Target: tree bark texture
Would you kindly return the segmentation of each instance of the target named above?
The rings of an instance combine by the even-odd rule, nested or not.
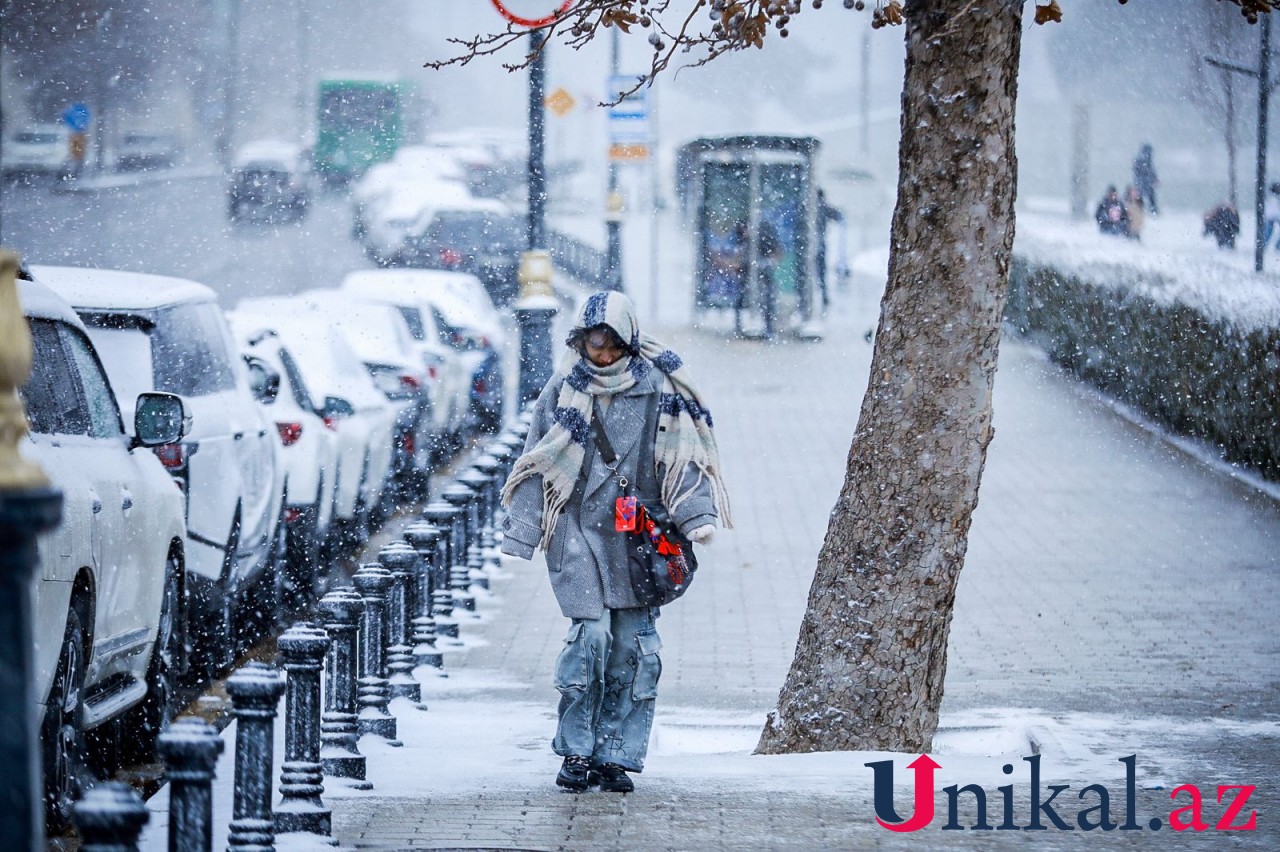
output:
[[[848,459],[846,476],[820,555],[792,666],[756,749],[763,753],[856,750],[929,751],[937,725],[954,597],[991,433],[991,400],[1014,231],[1015,174],[1014,115],[1023,0],[913,0],[906,4],[907,44],[898,187],[887,288],[882,303],[870,378]]]

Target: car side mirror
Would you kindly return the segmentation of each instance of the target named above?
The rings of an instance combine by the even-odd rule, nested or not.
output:
[[[154,447],[178,442],[190,431],[192,421],[180,396],[168,393],[148,392],[139,395],[135,404],[133,447]]]
[[[245,355],[244,359],[248,369],[250,388],[255,399],[262,404],[272,404],[278,396],[281,379],[280,374],[260,358]]]

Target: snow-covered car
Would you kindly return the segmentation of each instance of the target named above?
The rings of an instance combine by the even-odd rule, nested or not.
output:
[[[501,318],[478,279],[466,273],[420,269],[356,271],[345,276],[340,288],[365,298],[395,303],[410,322],[410,327],[422,347],[424,358],[439,365],[442,397],[448,403],[451,428],[459,433],[472,423],[489,430],[501,422],[503,401],[502,353],[506,337]]]
[[[423,219],[433,209],[442,204],[463,203],[472,196],[461,183],[419,179],[398,182],[369,202],[363,211],[364,241],[367,255],[379,264],[386,265],[404,263],[411,249],[410,239],[424,228]]]
[[[246,215],[270,215],[283,211],[299,219],[305,216],[311,197],[311,170],[304,150],[300,145],[278,140],[259,140],[244,144],[233,157],[228,194],[228,215],[234,221]]]
[[[115,167],[119,171],[132,171],[172,167],[178,159],[181,147],[178,139],[172,132],[131,130],[121,134],[116,151]]]
[[[115,396],[83,325],[67,302],[36,282],[20,281],[17,291],[33,337],[33,373],[20,392],[30,426],[28,439],[19,445],[23,456],[39,465],[62,494],[62,524],[37,539],[39,570],[33,590],[35,687],[40,706],[45,798],[51,827],[65,828],[84,773],[85,733],[120,719],[124,724],[118,746],[127,753],[145,757],[160,730],[175,713],[175,685],[185,665],[186,618],[183,499],[149,447],[181,441],[186,419],[181,400],[170,394],[144,393],[131,401],[135,437],[126,434]]]
[[[283,558],[284,540],[275,430],[253,399],[246,367],[240,358],[212,289],[191,280],[122,271],[35,266],[31,274],[71,303],[84,323],[130,420],[132,400],[141,392],[156,391],[180,395],[194,421],[183,441],[156,447],[156,453],[186,496],[186,553],[190,598],[199,604],[199,643],[212,670],[229,666],[243,637],[240,628],[243,616],[271,609],[277,588],[276,566]]]
[[[394,305],[363,301],[339,289],[311,289],[295,295],[295,299],[330,323],[333,328],[339,328],[373,379],[375,384],[396,410],[396,427],[390,477],[397,496],[426,496],[433,460],[432,449],[440,438],[434,433],[433,402],[430,393],[427,366],[419,354],[406,318]]]
[[[500,201],[484,198],[464,198],[436,204],[427,215],[422,217],[406,241],[405,262],[414,266],[467,272],[476,276],[486,287],[493,302],[506,305],[516,299],[519,287],[518,276],[520,257],[527,244],[526,220]]]
[[[333,516],[334,489],[337,471],[336,438],[319,414],[324,400],[316,400],[307,385],[294,356],[276,332],[255,316],[228,312],[227,318],[244,358],[265,362],[276,382],[275,391],[256,394],[264,412],[273,423],[280,443],[279,460],[283,475],[284,508],[283,517],[286,527],[286,590],[291,593],[292,603],[303,604],[316,591],[321,572],[321,546],[329,534]]]
[[[334,498],[331,543],[342,548],[353,548],[367,539],[373,513],[380,504],[391,467],[397,411],[385,397],[343,333],[332,325],[329,318],[316,312],[302,309],[298,301],[287,297],[260,297],[241,300],[235,312],[272,329],[292,355],[325,425],[334,433],[337,467],[334,476]]]
[[[0,170],[5,178],[32,175],[62,175],[68,170],[69,145],[67,128],[59,124],[42,124],[18,129],[0,140]]]
[[[395,192],[397,188],[405,185],[438,184],[449,184],[464,190],[467,184],[467,173],[456,159],[436,149],[423,146],[403,146],[389,161],[374,165],[352,185],[350,193],[352,208],[352,231],[355,238],[364,238],[372,211],[385,203]]]

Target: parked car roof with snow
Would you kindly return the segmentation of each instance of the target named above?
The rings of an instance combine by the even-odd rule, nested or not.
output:
[[[39,281],[53,288],[66,300],[78,308],[93,308],[130,311],[158,308],[179,303],[197,301],[216,301],[216,293],[205,285],[187,279],[119,270],[106,270],[72,267],[32,266],[32,275]]]

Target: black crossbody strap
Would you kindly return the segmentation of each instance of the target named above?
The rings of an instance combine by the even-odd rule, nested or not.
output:
[[[603,461],[612,471],[617,461],[617,456],[610,442],[603,426],[603,415],[594,396],[592,400],[593,411],[592,432]]]

